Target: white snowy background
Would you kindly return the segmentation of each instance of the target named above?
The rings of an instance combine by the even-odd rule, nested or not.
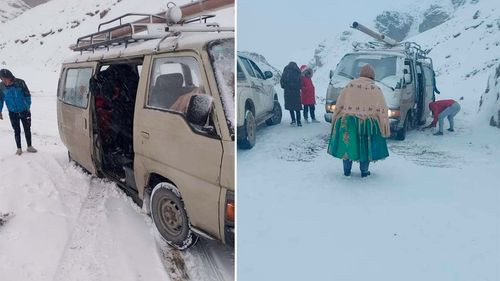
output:
[[[182,258],[159,241],[151,221],[115,184],[90,177],[79,168],[68,162],[67,151],[60,140],[57,127],[56,100],[56,90],[62,61],[74,53],[67,48],[80,36],[97,31],[98,24],[126,13],[157,13],[165,10],[168,1],[148,0],[53,0],[30,9],[28,5],[17,9],[8,3],[22,1],[0,0],[2,16],[0,26],[0,68],[8,68],[18,77],[25,80],[32,93],[32,119],[33,145],[40,151],[35,154],[23,153],[21,157],[15,155],[15,143],[7,111],[3,110],[4,120],[0,120],[0,222],[3,214],[9,214],[8,221],[0,224],[0,281],[99,280],[185,280],[189,276],[190,280],[219,280],[234,275],[230,267],[217,267],[221,261],[218,254],[207,263],[205,256],[212,256],[211,251],[223,251],[222,257],[234,259],[234,253],[228,253],[217,244],[207,242],[191,251],[182,253]],[[234,8],[228,8],[217,12],[216,22],[224,26],[234,26]],[[186,272],[180,272],[174,260],[184,260]],[[180,6],[191,1],[184,0],[175,2]],[[27,148],[22,135],[23,149]]]
[[[500,169],[500,129],[489,125],[493,115],[498,121],[500,72],[500,2],[493,0],[431,1],[308,1],[276,1],[268,11],[263,1],[253,1],[254,9],[247,12],[248,3],[240,2],[238,9],[239,50],[264,55],[258,61],[263,69],[273,71],[277,75],[290,60],[315,67],[314,81],[317,99],[316,116],[323,123],[291,127],[289,114],[285,111],[281,125],[261,128],[257,133],[257,143],[252,150],[238,150],[238,280],[448,280],[478,280],[489,281],[500,280],[500,189],[498,173]],[[409,15],[414,18],[406,35],[406,40],[414,41],[431,50],[440,95],[436,99],[452,98],[460,102],[462,109],[456,117],[455,132],[440,137],[432,136],[433,130],[409,132],[405,141],[388,140],[390,156],[385,160],[370,164],[372,175],[361,179],[357,163],[353,165],[353,176],[343,177],[342,162],[326,153],[326,143],[332,126],[323,120],[325,95],[329,80],[329,71],[334,68],[344,54],[351,51],[353,41],[363,42],[374,39],[347,26],[355,20],[374,29],[376,16],[384,11],[394,11],[401,16]],[[419,26],[426,18],[425,11],[437,12],[431,5],[437,5],[448,14],[444,22],[420,33]],[[283,105],[283,91],[277,84],[276,89]],[[273,14],[272,20],[266,19],[263,15]],[[293,30],[280,32],[286,28]]]

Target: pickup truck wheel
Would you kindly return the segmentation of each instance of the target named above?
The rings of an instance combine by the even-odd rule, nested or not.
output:
[[[241,139],[238,143],[240,148],[245,149],[250,149],[255,145],[256,139],[256,125],[254,116],[252,112],[253,111],[251,111],[247,109],[245,113],[245,119],[243,127],[244,134],[245,134],[243,139]]]
[[[189,219],[179,192],[177,188],[171,184],[163,182],[156,185],[152,192],[150,201],[151,215],[154,223],[161,236],[165,239],[168,244],[180,250],[184,250],[194,245],[197,241],[197,237],[191,230]]]
[[[411,121],[407,120],[409,119],[409,114],[407,114],[402,128],[399,130],[398,130],[395,138],[397,139],[395,140],[401,140],[399,141],[405,140],[407,131],[408,131],[409,123]]]
[[[280,105],[278,101],[277,102],[275,99],[272,114],[273,112],[273,117],[272,117],[265,121],[268,126],[275,125],[276,125],[280,123],[282,118],[282,110]]]

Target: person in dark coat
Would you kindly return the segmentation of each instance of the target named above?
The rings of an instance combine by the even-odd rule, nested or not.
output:
[[[31,113],[30,109],[31,103],[31,97],[30,92],[24,81],[15,77],[9,69],[0,69],[0,78],[2,82],[0,85],[0,120],[3,120],[2,110],[4,101],[7,107],[11,124],[14,130],[14,134],[17,147],[16,155],[22,155],[21,140],[21,128],[20,123],[22,123],[24,129],[27,146],[27,151],[33,153],[38,151],[32,146],[31,131]]]
[[[285,109],[290,111],[291,121],[292,119],[291,125],[302,126],[301,121],[301,116],[300,112],[302,109],[301,98],[300,94],[301,88],[301,72],[298,66],[295,62],[290,62],[284,69],[280,81],[281,86],[284,90]]]

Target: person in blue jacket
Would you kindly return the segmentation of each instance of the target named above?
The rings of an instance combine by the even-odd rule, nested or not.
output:
[[[17,78],[7,69],[0,69],[0,79],[3,83],[0,83],[0,120],[3,120],[2,109],[5,101],[9,114],[10,119],[14,132],[17,148],[16,155],[22,155],[21,140],[21,132],[20,123],[22,123],[24,129],[27,146],[27,151],[33,153],[38,151],[32,146],[31,139],[31,114],[30,110],[31,102],[31,96],[28,88],[23,80]]]

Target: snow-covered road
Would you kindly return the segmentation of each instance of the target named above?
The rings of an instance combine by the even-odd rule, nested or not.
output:
[[[428,280],[452,281],[463,280],[500,280],[500,191],[497,178],[500,167],[497,128],[475,128],[468,122],[470,110],[465,110],[457,116],[455,134],[448,133],[441,137],[432,136],[431,131],[411,131],[404,142],[389,140],[390,157],[371,165],[372,176],[361,179],[358,164],[353,164],[353,176],[345,177],[342,172],[342,161],[326,154],[326,143],[331,126],[323,121],[324,105],[318,105],[316,111],[322,123],[290,128],[290,116],[286,111],[281,125],[258,130],[256,146],[251,150],[238,150],[238,272],[239,280]]]
[[[0,121],[0,213],[13,213],[12,217],[0,229],[0,281],[48,281],[71,280],[75,281],[134,280],[175,280],[234,280],[234,252],[217,242],[201,240],[194,248],[184,252],[173,250],[160,239],[149,216],[143,213],[138,206],[113,183],[92,177],[68,161],[67,151],[58,136],[55,109],[56,101],[54,96],[33,93],[32,117],[33,145],[39,149],[37,154],[24,153],[20,156],[15,155],[15,142],[8,118]]]

